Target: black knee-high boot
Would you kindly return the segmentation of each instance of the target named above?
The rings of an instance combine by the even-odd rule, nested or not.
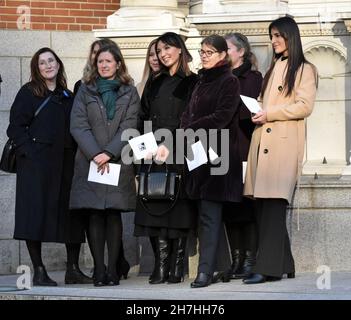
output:
[[[184,238],[172,239],[171,241],[172,247],[171,251],[170,264],[170,271],[169,276],[167,282],[170,283],[178,283],[184,280],[184,268],[185,250],[187,237],[182,237]]]
[[[159,267],[160,262],[159,260],[159,256],[157,253],[158,238],[156,237],[149,237],[150,241],[154,256],[154,268],[150,276],[149,277],[149,282],[154,278],[157,271],[156,271]]]
[[[155,268],[155,272],[149,281],[150,284],[158,284],[166,282],[168,278],[169,274],[169,251],[170,253],[169,239],[166,239],[159,237],[157,238],[156,253],[158,257],[155,262]],[[157,266],[156,264],[157,262],[159,262]]]

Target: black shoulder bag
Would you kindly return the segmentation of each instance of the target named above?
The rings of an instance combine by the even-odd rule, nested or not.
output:
[[[16,173],[16,157],[15,150],[16,146],[13,140],[9,138],[5,145],[3,150],[0,162],[0,170],[10,173]],[[39,107],[36,111],[33,119],[37,116],[42,109],[46,106],[49,101],[51,97],[51,95],[49,95]]]
[[[181,176],[174,172],[169,172],[167,164],[166,164],[166,170],[162,172],[152,172],[151,170],[153,163],[149,165],[147,172],[140,172],[137,178],[139,183],[138,190],[138,198],[143,208],[151,215],[159,216],[164,214],[171,210],[175,205],[179,196],[180,188]],[[165,210],[161,212],[152,212],[146,203],[152,202],[153,200],[169,202],[170,206]]]

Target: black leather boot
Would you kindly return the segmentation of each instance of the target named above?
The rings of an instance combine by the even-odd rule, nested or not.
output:
[[[149,277],[149,282],[153,278],[156,272],[156,271],[159,267],[159,254],[157,253],[158,239],[157,237],[149,237],[150,241],[154,256],[154,268],[152,273]]]
[[[33,286],[57,286],[57,283],[49,277],[46,271],[44,266],[37,266],[39,267],[34,267]]]
[[[253,251],[246,250],[244,260],[241,269],[238,270],[235,274],[235,278],[237,279],[241,279],[249,277],[251,273],[252,268],[255,266],[256,262],[256,253],[251,252]]]
[[[156,248],[156,254],[158,255],[158,259],[159,263],[157,266],[155,260],[155,273],[154,273],[149,281],[150,284],[157,284],[164,283],[167,281],[169,274],[169,250],[170,252],[169,243],[169,239],[157,238],[158,240]]]
[[[232,264],[230,270],[230,279],[235,279],[237,278],[236,274],[240,274],[243,272],[244,256],[245,258],[244,253],[242,250],[238,249],[234,249],[232,252]]]
[[[212,276],[209,275],[205,273],[200,273],[202,272],[198,273],[196,279],[190,284],[191,288],[198,288],[205,287],[209,286],[212,282]]]
[[[74,264],[70,266],[67,265],[65,276],[65,284],[91,284],[93,283],[93,279],[87,276],[82,272],[77,264]]]
[[[184,279],[184,264],[185,252],[186,242],[187,238],[183,237],[184,238],[180,238],[171,240],[172,244],[171,262],[170,267],[170,271],[167,283],[179,283],[183,281]]]

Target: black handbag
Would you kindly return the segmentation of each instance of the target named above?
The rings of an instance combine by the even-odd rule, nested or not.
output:
[[[146,172],[140,172],[137,178],[139,184],[138,187],[138,198],[144,208],[149,214],[154,215],[161,215],[171,210],[175,205],[179,195],[180,189],[180,184],[181,176],[174,172],[170,172],[166,163],[165,167],[165,171],[161,172],[151,172],[152,164],[150,164]],[[154,212],[148,208],[147,203],[155,200],[160,201],[170,202],[170,206],[165,210],[161,212]]]
[[[16,173],[16,164],[15,145],[13,141],[14,140],[9,139],[6,143],[4,147],[0,162],[0,170],[10,173]]]
[[[13,140],[9,138],[5,145],[3,150],[0,162],[0,170],[10,173],[16,173],[16,155],[15,150],[16,146]],[[39,114],[39,112],[43,109],[50,99],[51,95],[49,95],[39,107],[35,113],[34,118]]]

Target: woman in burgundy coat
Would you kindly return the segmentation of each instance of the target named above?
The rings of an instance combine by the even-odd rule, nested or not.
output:
[[[255,264],[255,259],[257,247],[257,231],[254,214],[253,200],[244,197],[242,203],[232,203],[225,206],[223,219],[224,219],[228,237],[232,259],[232,264],[230,270],[225,275],[224,281],[229,281],[230,278],[234,279],[238,279],[246,277],[250,274],[252,266]],[[257,63],[255,55],[251,52],[251,48],[248,40],[245,35],[238,33],[232,33],[225,36],[228,47],[228,53],[231,60],[232,72],[239,80],[242,95],[248,96],[257,99],[261,89],[263,79],[261,74],[257,69]],[[251,113],[241,100],[239,110],[239,128],[238,135],[241,160],[246,163],[252,135],[255,125],[251,120]]]
[[[202,40],[200,54],[203,67],[199,72],[200,79],[196,85],[186,110],[182,117],[181,128],[197,130],[202,129],[209,142],[205,148],[207,152],[210,147],[219,155],[221,162],[217,163],[218,159],[207,163],[187,173],[186,180],[186,190],[190,198],[198,201],[199,223],[199,263],[197,277],[190,287],[195,288],[208,286],[212,280],[222,218],[223,203],[228,202],[241,202],[243,185],[242,180],[242,165],[239,147],[239,98],[240,87],[239,80],[232,74],[228,54],[228,49],[226,41],[222,36],[212,35]],[[220,170],[221,165],[224,170]]]

